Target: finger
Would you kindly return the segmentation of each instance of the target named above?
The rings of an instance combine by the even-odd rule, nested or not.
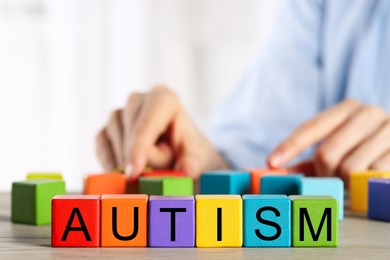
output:
[[[314,118],[306,122],[298,128],[271,153],[267,161],[270,166],[276,168],[281,167],[300,153],[307,148],[321,140],[327,136],[343,123],[343,122],[362,105],[359,102],[351,100],[346,100],[339,104],[324,111]]]
[[[288,168],[287,169],[288,172],[291,173],[302,173],[306,175],[304,176],[314,176],[316,175],[315,172],[313,160],[311,159],[312,160],[307,160],[299,163]]]
[[[359,145],[381,128],[387,118],[386,113],[374,106],[366,106],[360,108],[352,115],[335,131],[328,137],[327,137],[323,143],[318,146],[315,157],[316,171],[319,176],[328,176],[335,175],[337,170],[341,165],[342,161],[351,156],[348,154],[354,151]],[[352,158],[351,158],[356,165],[352,167],[364,166],[364,163],[368,158],[359,162]],[[367,152],[372,154],[376,152],[365,150],[360,152]],[[346,165],[350,166],[351,162],[346,161]]]
[[[191,177],[195,180],[198,180],[199,177],[201,172],[200,165],[197,161],[195,156],[192,156],[188,154],[184,155],[186,156],[181,156],[176,162],[174,168],[175,170],[184,172],[187,176]]]
[[[103,167],[105,171],[110,171],[116,167],[116,164],[113,152],[111,146],[110,142],[107,136],[106,130],[104,127],[98,134],[96,138],[96,146],[97,156]]]
[[[121,109],[117,109],[111,113],[110,118],[108,124],[106,128],[107,135],[110,140],[114,154],[115,161],[117,169],[118,168],[122,168],[124,167],[123,156],[123,133],[122,118],[121,113],[122,115],[122,111]]]
[[[390,146],[389,139],[390,141],[390,120],[388,120],[368,138],[363,142],[356,148],[344,159],[340,165],[339,174],[343,176],[348,176],[350,172],[360,171],[369,169],[371,165],[375,165],[375,162],[389,150]]]
[[[126,161],[129,156],[129,144],[134,128],[134,122],[136,121],[139,114],[142,108],[145,95],[146,94],[138,93],[133,93],[128,97],[127,102],[125,108],[123,111],[122,115],[123,133],[123,143],[124,141],[123,150],[123,161],[126,162]]]
[[[151,166],[152,168],[161,169],[167,169],[172,167],[173,157],[174,159],[174,153],[170,145],[166,142],[162,142],[155,145],[157,146],[152,147],[149,153],[148,160],[148,166]]]
[[[160,87],[152,90],[152,92],[146,97],[138,118],[134,126],[134,131],[133,131],[129,141],[129,158],[127,159],[129,174],[134,175],[138,175],[142,172],[146,165],[149,153],[151,149],[156,143],[160,136],[166,132],[169,126],[179,110],[179,103],[175,94],[165,88]]]
[[[390,171],[390,150],[389,150],[377,160],[370,166],[370,169],[374,170],[383,171]]]

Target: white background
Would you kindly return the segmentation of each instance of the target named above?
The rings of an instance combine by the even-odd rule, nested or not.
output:
[[[249,66],[266,40],[282,0],[139,0],[0,0],[0,191],[10,191],[12,181],[23,180],[28,171],[61,171],[64,175],[69,191],[81,191],[83,175],[101,171],[95,155],[94,140],[96,132],[106,121],[111,110],[124,104],[128,94],[136,90],[146,91],[156,83],[163,83],[173,88],[179,94],[186,108],[201,129],[207,126],[208,116],[216,103],[221,100]]]

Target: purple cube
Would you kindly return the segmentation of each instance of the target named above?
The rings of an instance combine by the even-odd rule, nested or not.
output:
[[[193,196],[150,196],[149,205],[149,231],[148,242],[150,247],[195,247],[195,201]]]
[[[386,221],[390,221],[390,178],[375,178],[369,179],[368,204],[368,216],[370,219],[374,219]]]

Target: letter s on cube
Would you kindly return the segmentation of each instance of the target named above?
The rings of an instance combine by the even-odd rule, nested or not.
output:
[[[244,247],[291,247],[291,200],[285,195],[243,195],[244,219]]]
[[[99,247],[100,241],[100,195],[57,195],[52,200],[52,247]]]

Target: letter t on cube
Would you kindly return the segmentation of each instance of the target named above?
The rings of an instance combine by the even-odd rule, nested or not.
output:
[[[149,247],[194,247],[195,243],[195,201],[193,196],[151,196],[149,203]]]

